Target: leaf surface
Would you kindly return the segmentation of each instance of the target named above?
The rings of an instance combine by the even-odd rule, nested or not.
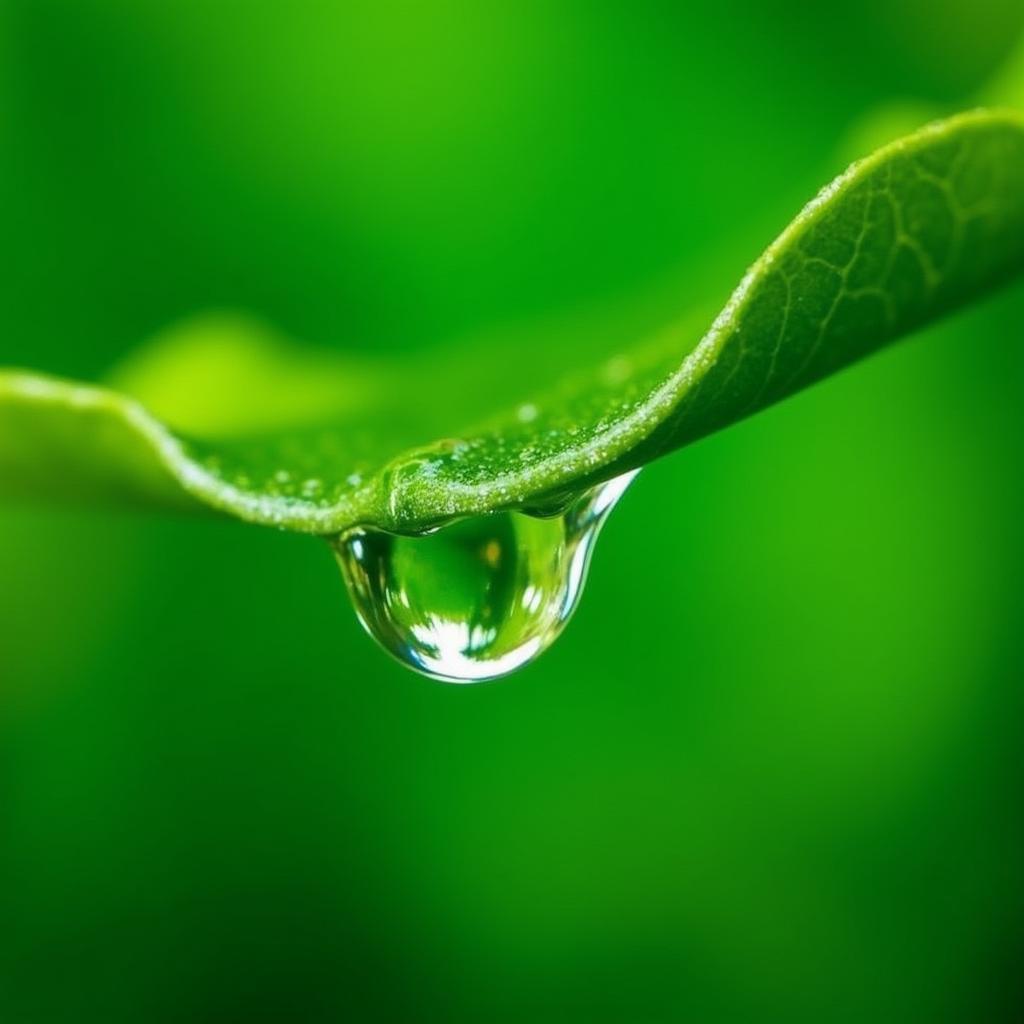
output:
[[[931,125],[858,162],[824,189],[757,260],[703,336],[691,317],[625,349],[606,352],[553,339],[457,348],[395,360],[361,359],[292,346],[245,320],[215,319],[154,343],[121,369],[106,388],[19,371],[0,371],[0,493],[89,497],[181,507],[211,507],[257,523],[328,535],[362,523],[411,532],[458,516],[540,504],[629,470],[776,402],[987,291],[1024,269],[1024,118],[1013,112],[980,110]]]

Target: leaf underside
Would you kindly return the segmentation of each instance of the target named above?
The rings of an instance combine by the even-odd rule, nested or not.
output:
[[[1013,112],[980,110],[931,125],[855,164],[820,193],[752,266],[706,334],[683,322],[593,365],[560,366],[554,346],[495,346],[391,360],[347,357],[288,346],[242,321],[216,321],[150,347],[105,388],[18,371],[0,371],[0,494],[101,498],[176,508],[214,508],[251,522],[328,535],[360,524],[413,532],[455,517],[509,507],[529,507],[630,470],[783,398],[990,289],[1024,269],[1024,118]]]

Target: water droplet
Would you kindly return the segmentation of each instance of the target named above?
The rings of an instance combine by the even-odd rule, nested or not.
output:
[[[581,595],[593,546],[606,517],[634,476],[633,471],[576,496],[554,515],[540,516],[514,510],[463,519],[426,535],[410,536],[359,527],[332,541],[360,622],[382,647],[406,665],[433,678],[460,684],[493,679],[525,666],[551,645],[565,626]]]

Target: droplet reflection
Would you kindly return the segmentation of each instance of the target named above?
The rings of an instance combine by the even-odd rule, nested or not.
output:
[[[436,679],[458,683],[477,682],[505,675],[529,663],[555,640],[570,617],[581,594],[594,542],[607,516],[634,476],[631,472],[577,496],[556,515],[542,516],[510,511],[465,519],[428,535],[408,536],[367,529],[356,529],[332,541],[358,616],[367,631],[389,652],[406,665]]]

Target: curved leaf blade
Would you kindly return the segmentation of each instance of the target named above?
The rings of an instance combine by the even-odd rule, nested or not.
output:
[[[817,195],[752,267],[698,344],[685,324],[539,390],[541,350],[519,359],[504,352],[458,353],[426,363],[358,365],[330,355],[292,354],[297,371],[285,373],[274,349],[232,355],[213,400],[230,404],[230,387],[260,396],[254,417],[204,416],[169,406],[174,431],[121,392],[9,371],[0,375],[0,492],[84,493],[179,506],[210,506],[250,521],[309,532],[335,533],[360,523],[413,531],[458,516],[543,502],[575,488],[617,475],[738,420],[834,372],[1024,270],[1024,119],[1017,112],[981,110],[931,125],[859,161]],[[269,407],[276,381],[291,392],[259,432],[259,404]],[[294,398],[308,384],[316,414],[312,423]],[[192,351],[184,383],[205,376]],[[160,371],[170,375],[178,352]]]

